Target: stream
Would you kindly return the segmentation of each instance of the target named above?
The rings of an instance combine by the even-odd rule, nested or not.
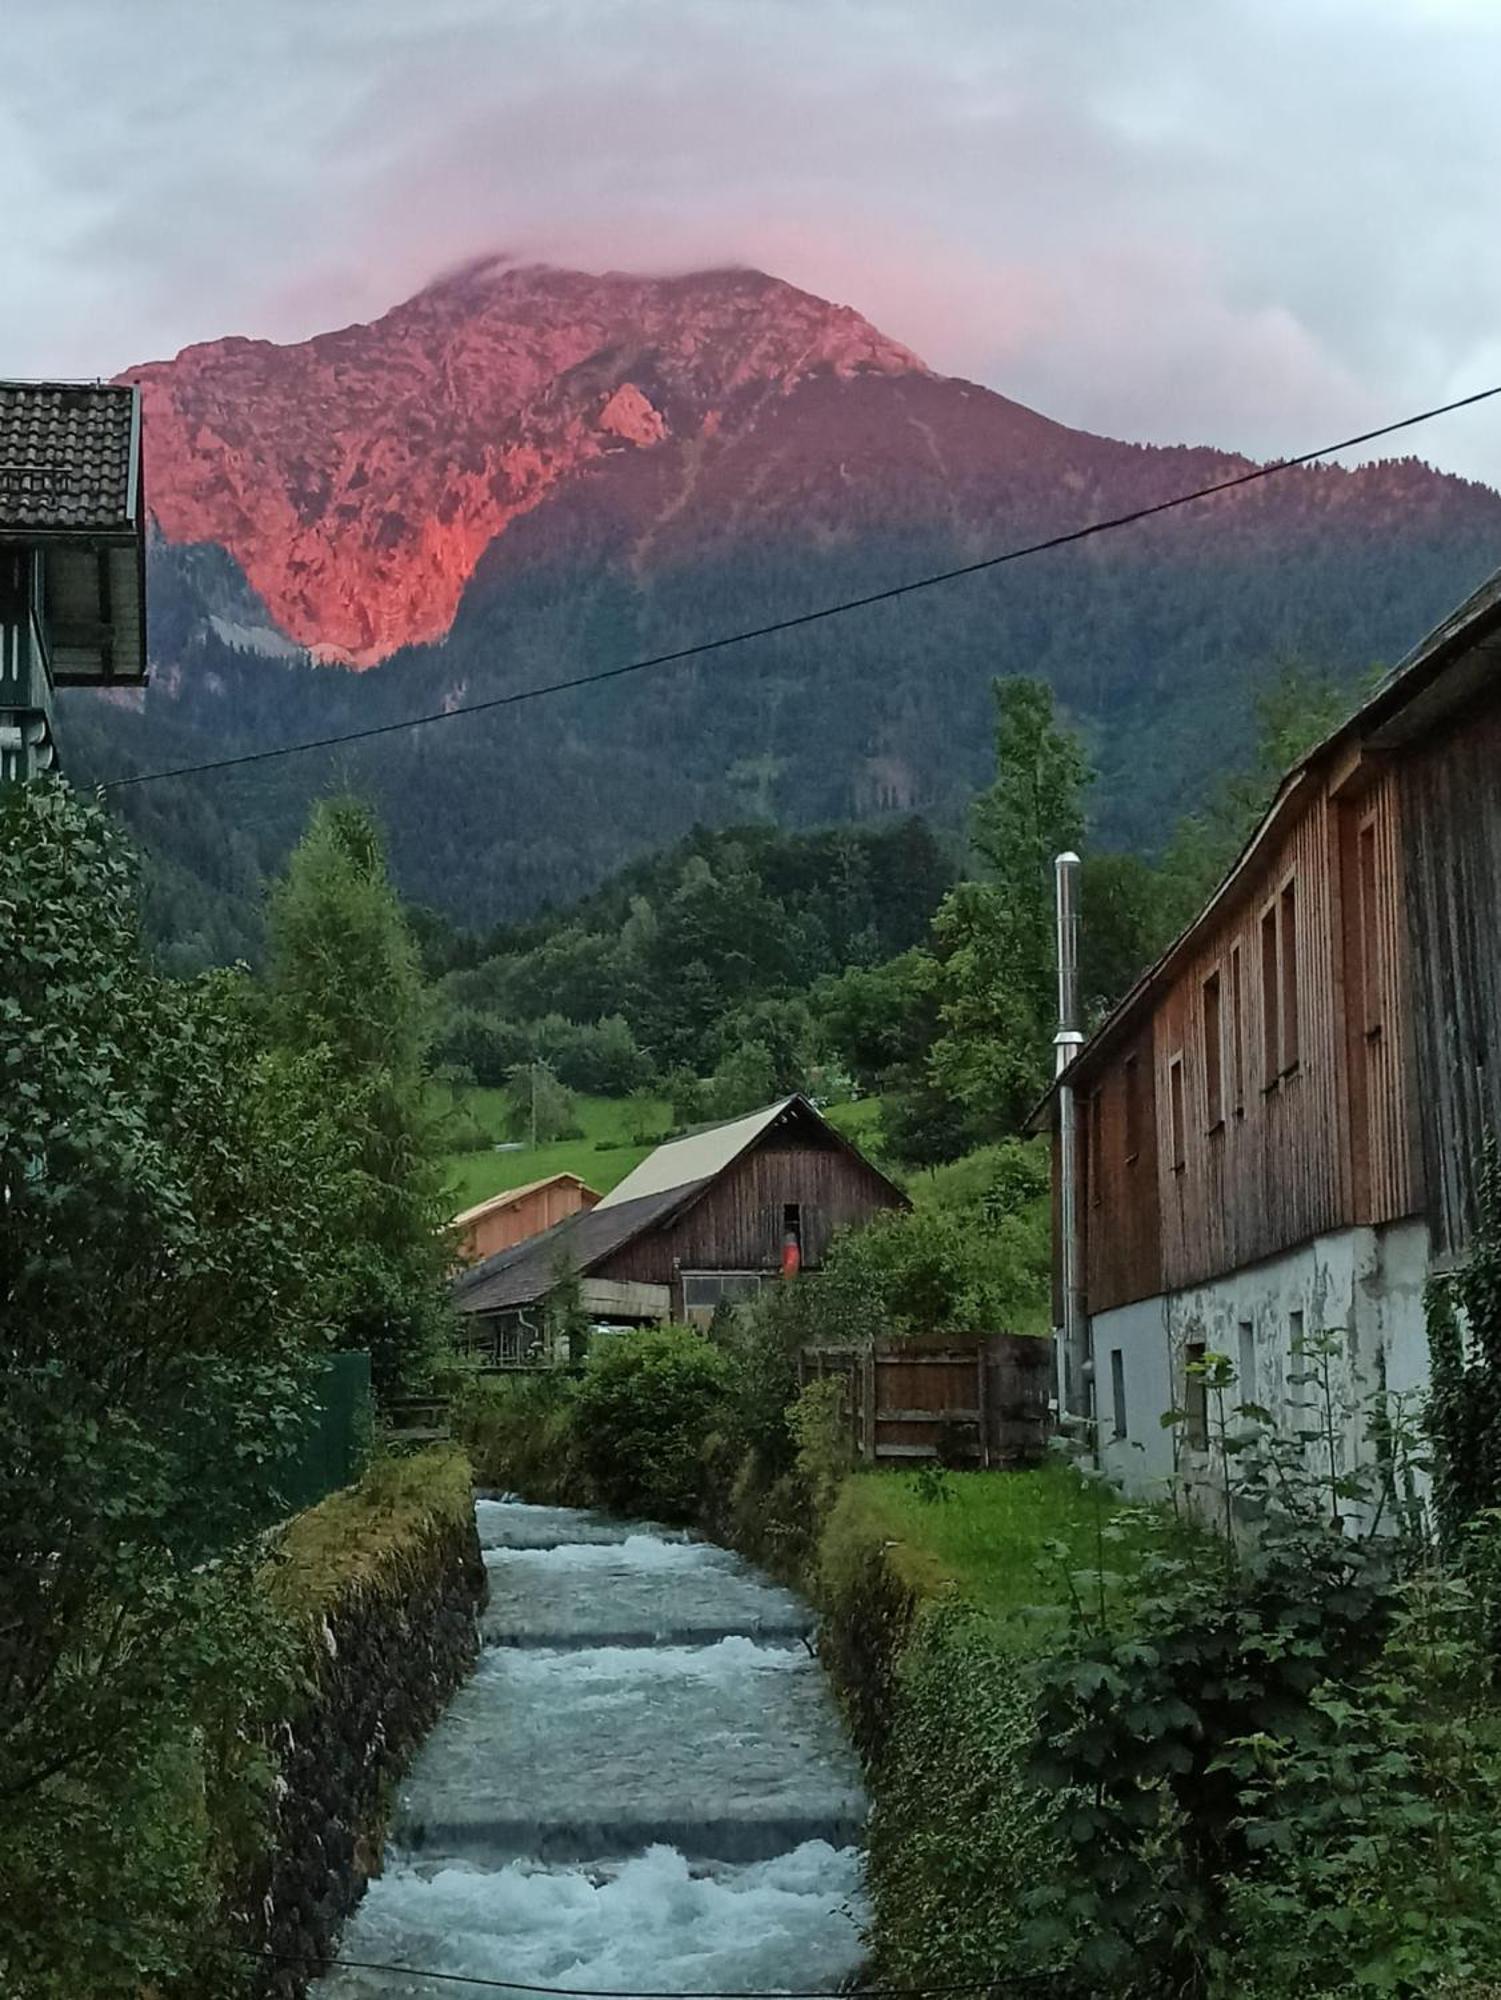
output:
[[[864,1905],[859,1844],[866,1809],[859,1771],[811,1643],[808,1607],[730,1552],[683,1535],[570,1510],[480,1498],[475,1511],[490,1584],[479,1666],[446,1710],[400,1787],[384,1867],[343,1932],[339,1957],[443,1972],[441,1983],[405,1973],[336,1969],[309,1990],[316,2000],[366,2000],[375,1995],[480,1995],[473,1978],[590,1990],[832,1990],[859,1968]]]

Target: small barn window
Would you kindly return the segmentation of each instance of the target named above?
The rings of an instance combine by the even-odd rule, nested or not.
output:
[[[1140,1079],[1138,1057],[1134,1053],[1126,1057],[1123,1067],[1124,1095],[1124,1134],[1126,1164],[1134,1164],[1139,1157],[1141,1141]]]
[[[1232,949],[1230,956],[1231,1083],[1233,1108],[1237,1117],[1244,1115],[1245,1089],[1243,968],[1241,947],[1237,944]]]
[[[1169,1086],[1172,1154],[1172,1168],[1175,1173],[1182,1172],[1186,1165],[1186,1129],[1183,1060],[1182,1055],[1172,1057],[1169,1066]]]
[[[1220,972],[1216,970],[1204,981],[1202,991],[1202,1033],[1206,1123],[1210,1131],[1218,1130],[1224,1124],[1223,1083],[1223,1043]]]
[[[1254,1325],[1253,1320],[1240,1320],[1238,1327],[1238,1358],[1237,1389],[1238,1401],[1243,1404],[1255,1404],[1257,1400]]]
[[[1269,1089],[1278,1082],[1281,1064],[1280,1003],[1276,905],[1272,905],[1264,912],[1261,922],[1263,1033],[1263,1085]]]
[[[1297,918],[1297,885],[1294,877],[1283,886],[1280,898],[1280,954],[1282,1019],[1281,1023],[1282,1043],[1281,1069],[1283,1074],[1290,1074],[1298,1068],[1300,1059],[1300,1035]]]
[[[1373,817],[1360,827],[1358,841],[1359,910],[1364,1027],[1368,1038],[1382,1033],[1384,1018],[1378,887],[1376,825]]]
[[[1102,1084],[1092,1095],[1090,1101],[1089,1136],[1086,1163],[1086,1173],[1090,1206],[1099,1206],[1103,1198],[1103,1115],[1104,1090]]]
[[[1207,1389],[1204,1372],[1206,1349],[1204,1341],[1188,1342],[1185,1348],[1184,1432],[1186,1446],[1195,1451],[1207,1450],[1209,1441]]]
[[[1123,1349],[1116,1348],[1111,1351],[1111,1376],[1113,1411],[1113,1434],[1116,1439],[1125,1439],[1128,1434]]]

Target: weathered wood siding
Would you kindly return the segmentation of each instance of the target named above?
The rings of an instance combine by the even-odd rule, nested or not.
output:
[[[1328,807],[1318,795],[1262,861],[1252,887],[1190,958],[1159,1007],[1155,1045],[1164,1280],[1170,1290],[1235,1269],[1337,1225],[1341,1217],[1340,1062]],[[1215,975],[1220,981],[1222,1115],[1212,1119],[1206,1091],[1205,985]],[[1290,1015],[1289,996],[1296,1001],[1296,1061],[1290,1060],[1281,1023]],[[1289,933],[1296,958],[1296,978],[1285,977]]]
[[[1501,1134],[1501,706],[1482,713],[1467,712],[1463,724],[1407,752],[1401,767],[1421,1155],[1434,1252],[1443,1257],[1463,1251],[1475,1224],[1476,1166],[1487,1132]]]
[[[676,1271],[776,1271],[782,1259],[785,1207],[796,1202],[800,1208],[803,1265],[818,1265],[836,1231],[898,1204],[899,1197],[879,1175],[833,1141],[773,1134],[731,1166],[681,1218],[632,1241],[598,1267],[598,1276],[668,1284]]]
[[[1081,1178],[1079,1206],[1084,1242],[1084,1285],[1087,1311],[1101,1312],[1157,1294],[1163,1287],[1155,1071],[1151,1022],[1103,1070],[1093,1090],[1079,1103]]]
[[[570,1176],[562,1176],[526,1191],[520,1198],[500,1205],[458,1227],[457,1236],[460,1255],[473,1263],[539,1234],[582,1209],[594,1207],[600,1196]]]

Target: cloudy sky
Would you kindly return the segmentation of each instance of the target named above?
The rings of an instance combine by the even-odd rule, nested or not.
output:
[[[747,261],[856,306],[939,368],[982,380],[1063,419],[1121,436],[1291,452],[1501,379],[1501,274],[1495,207],[1501,183],[1501,0],[431,0],[8,0],[0,84],[0,374],[103,374],[230,331],[286,340],[376,314],[454,262],[490,249],[598,268],[665,270]],[[1438,464],[1501,483],[1501,402],[1417,432],[1411,447]]]

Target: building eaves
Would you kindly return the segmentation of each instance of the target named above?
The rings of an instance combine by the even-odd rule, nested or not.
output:
[[[1222,918],[1254,882],[1259,857],[1304,800],[1313,778],[1342,751],[1361,741],[1381,748],[1416,732],[1401,726],[1404,717],[1423,725],[1454,704],[1434,699],[1435,690],[1450,673],[1501,635],[1501,570],[1497,571],[1396,665],[1354,713],[1289,769],[1267,810],[1211,898],[1084,1043],[1066,1070],[1055,1079],[1026,1122],[1029,1132],[1047,1129],[1060,1083],[1088,1084],[1096,1066],[1133,1030],[1214,922]],[[1481,663],[1481,678],[1501,671],[1500,652]],[[1468,698],[1473,686],[1468,679],[1456,688],[1457,699]]]

